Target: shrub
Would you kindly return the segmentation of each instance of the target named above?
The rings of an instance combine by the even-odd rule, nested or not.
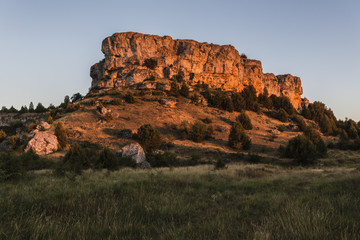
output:
[[[113,119],[114,121],[114,118],[111,112],[107,112],[104,117],[104,120],[108,122],[112,121]]]
[[[243,52],[240,56],[241,58],[246,59],[247,59],[247,55],[244,53]]]
[[[20,139],[18,135],[14,135],[12,137],[11,135],[8,139],[9,143],[12,147],[14,147],[19,143]]]
[[[215,169],[217,170],[224,169],[226,167],[226,163],[225,163],[224,159],[220,158],[218,158],[214,165]]]
[[[157,67],[158,64],[156,59],[148,58],[150,59],[146,59],[144,62],[143,66],[145,66],[150,69],[153,70]]]
[[[212,119],[211,119],[208,117],[205,118],[201,120],[201,121],[205,123],[205,124],[209,124],[212,123]]]
[[[306,124],[303,117],[299,115],[296,115],[293,117],[293,121],[297,124],[298,128],[300,131],[304,131],[306,127]]]
[[[191,141],[192,140],[196,142],[202,142],[205,138],[207,136],[207,132],[206,125],[203,123],[199,121],[197,121],[192,125],[191,129],[190,134]]]
[[[135,103],[135,99],[132,93],[130,92],[128,92],[124,97],[125,102],[128,103],[132,104]]]
[[[285,149],[284,156],[289,158],[293,158],[297,160],[302,163],[309,163],[316,159],[316,150],[315,146],[308,138],[303,135],[300,135],[291,139],[290,139]]]
[[[229,146],[236,149],[241,149],[242,147],[245,151],[246,150],[250,149],[251,145],[251,140],[247,134],[245,132],[241,124],[242,123],[236,122],[232,125],[229,136]]]
[[[327,147],[321,137],[319,133],[316,129],[309,127],[308,126],[305,130],[303,135],[300,135],[291,139],[284,150],[283,155],[287,157],[296,159],[298,162],[306,164],[311,163],[318,158],[326,156],[327,151]]]
[[[170,95],[177,97],[181,96],[180,95],[180,91],[178,86],[176,82],[171,82],[170,92],[169,90]]]
[[[137,165],[135,161],[132,157],[128,156],[123,156],[125,157],[119,157],[119,167],[130,167],[135,168]]]
[[[164,153],[152,154],[148,155],[147,160],[153,168],[154,167],[167,167],[178,166],[179,164],[176,154],[166,151]]]
[[[83,99],[83,96],[79,93],[75,93],[71,98],[72,103],[74,103],[75,102]]]
[[[248,85],[242,90],[241,94],[245,102],[245,109],[253,111],[256,111],[258,107],[257,103],[257,99],[256,90],[254,86],[252,85]]]
[[[205,138],[212,138],[214,133],[214,130],[212,125],[208,125],[206,129],[206,134]]]
[[[189,98],[190,91],[188,86],[184,83],[183,83],[179,91],[180,95],[182,95],[182,96],[187,98],[188,96]]]
[[[81,174],[82,170],[83,169],[88,166],[88,164],[85,152],[80,146],[79,144],[75,143],[74,143],[66,154],[63,160],[64,167],[69,170],[77,174]]]
[[[271,102],[273,107],[277,110],[283,109],[289,115],[291,115],[295,113],[295,110],[288,97],[284,96],[281,96],[279,97],[273,94],[273,95],[270,96]]]
[[[251,120],[247,114],[243,111],[242,111],[238,117],[237,116],[236,121],[240,122],[244,129],[246,130],[250,130],[254,127],[253,126],[251,122]]]
[[[65,111],[69,113],[69,112],[73,112],[79,110],[80,108],[80,104],[76,103],[68,103],[66,106]]]
[[[5,180],[15,180],[20,178],[25,175],[26,171],[25,170],[22,162],[20,158],[14,154],[6,153],[0,155],[0,180],[4,181]]]
[[[190,131],[189,123],[186,121],[182,121],[180,125],[179,130],[181,138],[182,139],[184,140],[188,138]]]
[[[66,131],[62,122],[59,122],[56,127],[55,130],[55,136],[57,137],[60,147],[60,148],[65,149],[68,143],[68,139]]]
[[[289,117],[288,113],[283,109],[281,107],[281,109],[271,113],[270,116],[276,119],[277,119],[282,122],[287,122]]]
[[[320,134],[319,131],[311,127],[307,127],[304,131],[304,135],[313,143],[316,149],[317,155],[317,157],[322,157],[326,156],[327,151],[327,147]]]
[[[7,136],[5,132],[1,129],[0,132],[0,142],[2,142],[6,137]]]
[[[47,119],[47,123],[52,124],[54,121],[51,115],[49,115]]]
[[[115,153],[108,148],[104,148],[100,154],[96,165],[101,168],[105,168],[109,170],[117,170],[119,167],[119,162],[117,157]]]
[[[118,105],[116,106],[121,105],[122,105],[122,100],[119,98],[115,98],[117,99],[112,100],[111,104],[114,105]]]
[[[158,130],[150,125],[151,124],[145,124],[147,125],[143,125],[138,129],[137,133],[139,141],[142,146],[145,150],[147,152],[151,152],[157,149],[161,146],[162,141],[161,136]]]
[[[188,161],[188,165],[190,166],[194,166],[198,165],[201,159],[201,155],[199,154],[195,154],[197,153],[193,154],[192,153],[190,160]]]

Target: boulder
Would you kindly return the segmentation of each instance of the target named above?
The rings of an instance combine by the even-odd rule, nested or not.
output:
[[[159,102],[161,104],[172,108],[176,106],[177,102],[173,100],[167,99],[160,99]]]
[[[36,154],[41,155],[45,155],[57,151],[58,147],[58,142],[57,138],[54,134],[47,132],[43,132],[41,131],[36,133],[34,137],[29,141],[25,151],[29,151],[31,148]]]
[[[138,164],[139,164],[146,161],[146,158],[145,153],[142,147],[137,143],[132,143],[127,145],[122,148],[122,156],[125,157],[130,157]]]

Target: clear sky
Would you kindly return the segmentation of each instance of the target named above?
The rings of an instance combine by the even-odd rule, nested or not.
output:
[[[89,70],[92,65],[102,59],[101,43],[104,38],[116,32],[132,31],[160,35],[171,35],[174,39],[183,38],[219,44],[233,44],[240,53],[246,53],[249,58],[261,60],[264,72],[279,74],[289,73],[301,77],[304,91],[303,97],[307,97],[310,101],[321,100],[334,111],[337,117],[343,119],[347,117],[360,121],[360,80],[358,71],[360,71],[360,0],[311,0],[255,0],[251,1],[209,0],[166,0],[129,0],[125,1],[61,0],[0,0],[0,106],[16,106],[27,105],[32,101],[36,104],[40,102],[47,106],[51,103],[58,105],[66,96],[79,92],[86,95],[91,82]]]

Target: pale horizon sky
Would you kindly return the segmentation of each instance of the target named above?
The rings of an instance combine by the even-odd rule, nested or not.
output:
[[[289,73],[301,78],[304,92],[302,96],[312,101],[321,101],[333,110],[337,118],[343,119],[347,117],[360,121],[360,80],[357,72],[360,68],[360,2],[355,0],[331,1],[258,0],[252,1],[188,1],[156,1],[106,1],[78,0],[48,1],[1,0],[0,5],[0,93],[0,106],[13,106],[19,109],[23,104],[28,106],[31,101],[36,105],[39,101],[47,106],[51,103],[57,105],[64,100],[64,96],[76,93],[86,94],[91,84],[90,67],[104,57],[101,51],[101,41],[116,32],[132,31],[163,36],[168,35],[176,39],[193,39],[197,41],[219,44],[231,44],[241,53],[246,53],[249,58],[261,60],[264,72],[279,74]]]

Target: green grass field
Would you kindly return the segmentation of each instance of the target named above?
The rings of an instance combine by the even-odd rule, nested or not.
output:
[[[343,168],[307,169],[298,167],[292,169],[260,164],[256,165],[238,163],[229,165],[227,169],[214,171],[212,165],[207,165],[185,168],[167,168],[148,170],[123,169],[115,172],[102,172],[86,171],[80,176],[55,177],[48,171],[38,171],[17,182],[0,182],[0,239],[7,239],[329,239],[360,239],[360,173],[357,169]]]

